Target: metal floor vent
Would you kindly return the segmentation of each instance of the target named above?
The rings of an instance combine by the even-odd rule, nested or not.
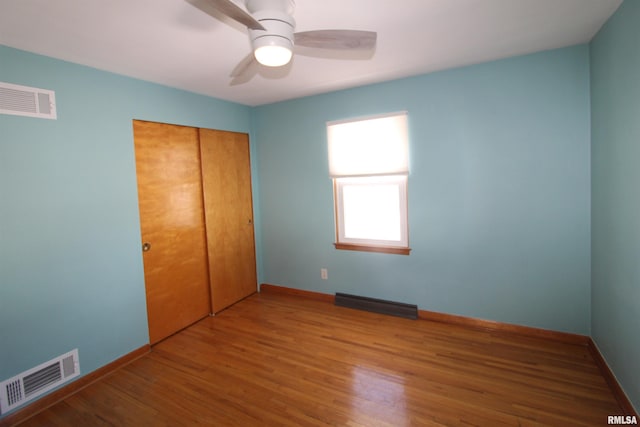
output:
[[[46,392],[66,382],[79,375],[80,371],[78,353],[78,348],[74,350],[26,371],[14,377],[0,383],[0,413],[5,413],[32,400]]]
[[[403,303],[383,300],[341,293],[336,293],[335,298],[335,305],[374,312],[412,319],[418,319],[418,310],[417,305]]]
[[[50,119],[57,119],[55,99],[55,91],[0,82],[0,114],[4,114],[25,116]]]

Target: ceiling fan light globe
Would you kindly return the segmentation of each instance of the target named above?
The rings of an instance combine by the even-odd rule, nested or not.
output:
[[[277,67],[285,65],[289,63],[292,57],[292,48],[291,43],[287,40],[282,40],[282,42],[278,41],[278,43],[269,43],[267,40],[266,43],[255,43],[254,55],[257,61],[261,64],[270,67]]]

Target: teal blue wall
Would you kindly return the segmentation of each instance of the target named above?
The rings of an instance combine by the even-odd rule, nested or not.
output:
[[[83,373],[91,372],[148,342],[131,119],[141,119],[251,133],[259,281],[325,293],[346,292],[418,304],[422,309],[583,334],[591,333],[637,407],[640,401],[637,361],[640,357],[638,304],[640,268],[636,260],[640,243],[638,182],[639,90],[635,78],[640,75],[639,38],[640,3],[627,1],[590,46],[577,46],[255,108],[251,108],[148,83],[0,46],[0,81],[56,90],[58,121],[0,115],[0,381],[78,346]],[[409,187],[410,256],[341,251],[334,250],[333,194],[327,168],[325,121],[401,110],[409,111],[412,165]],[[329,281],[319,279],[322,267],[329,269]]]
[[[422,309],[583,334],[590,333],[590,154],[589,59],[588,46],[583,45],[259,107],[253,113],[253,129],[256,139],[262,239],[261,282],[326,293],[343,292],[417,304]],[[411,256],[406,256],[334,250],[333,190],[327,167],[326,121],[407,109],[410,123],[411,174],[409,180],[409,217]],[[328,268],[329,281],[320,280],[320,268]]]
[[[627,0],[618,10],[591,43],[592,137],[592,331],[594,340],[636,408],[640,407],[640,80],[640,2]]]
[[[246,132],[250,131],[250,111],[247,107],[160,86],[0,46],[0,81],[55,90],[58,112],[58,121],[0,115],[0,381],[77,347],[83,374],[92,371],[148,343],[144,282],[141,252],[132,125],[132,118]]]

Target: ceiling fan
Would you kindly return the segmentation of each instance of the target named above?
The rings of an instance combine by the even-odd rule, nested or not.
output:
[[[372,50],[376,44],[377,33],[371,31],[351,30],[339,30],[333,29],[295,32],[295,22],[293,15],[295,5],[293,0],[245,0],[246,11],[232,0],[187,0],[202,11],[213,16],[220,13],[246,26],[248,30],[253,51],[236,66],[230,75],[233,79],[231,84],[245,83],[257,72],[257,63],[270,67],[279,67],[288,64],[292,58],[294,46],[338,50]]]

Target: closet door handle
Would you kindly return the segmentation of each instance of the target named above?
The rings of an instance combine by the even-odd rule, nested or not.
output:
[[[142,251],[145,252],[149,251],[151,248],[151,244],[147,242],[144,242],[142,246]]]

